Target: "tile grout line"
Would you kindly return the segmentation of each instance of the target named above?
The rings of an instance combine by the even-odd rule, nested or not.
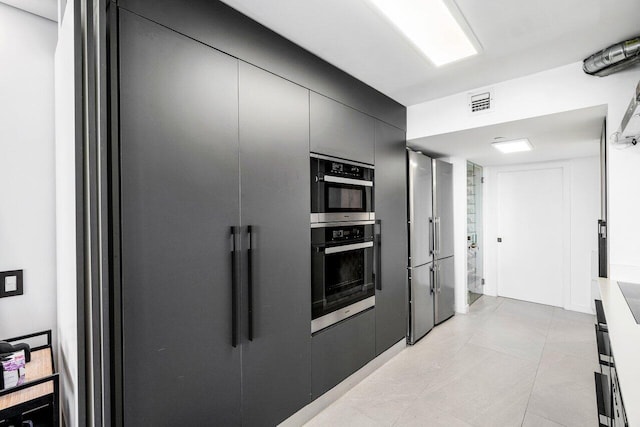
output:
[[[532,384],[530,393],[528,398],[526,407],[522,417],[521,427],[523,427],[526,416],[535,385],[538,378],[538,375],[542,360],[544,355],[544,351],[546,347],[548,338],[555,316],[555,310],[552,310],[550,322],[545,335],[545,339],[536,370],[533,383]]]
[[[397,426],[399,421],[411,407],[409,404],[396,419],[391,425],[393,427]],[[466,345],[468,345],[471,340],[477,332],[475,329],[474,332],[464,343],[457,351],[458,354]],[[499,302],[492,311],[490,311],[488,316],[493,315],[498,308],[504,301],[503,299],[500,299]],[[427,386],[425,386],[423,390],[419,392],[417,396],[412,404],[419,400],[419,395],[425,390]],[[457,419],[454,414],[447,413]],[[466,421],[460,420],[462,421],[466,423]],[[469,313],[464,314],[468,315]]]

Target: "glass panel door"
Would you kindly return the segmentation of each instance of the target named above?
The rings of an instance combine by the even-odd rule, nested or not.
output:
[[[482,195],[483,173],[482,167],[471,162],[467,162],[467,167],[467,273],[468,303],[471,304],[477,300],[483,293],[483,268],[482,213]]]

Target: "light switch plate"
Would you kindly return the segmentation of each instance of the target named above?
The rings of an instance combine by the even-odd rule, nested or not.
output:
[[[14,296],[23,294],[23,270],[14,270],[10,271],[0,272],[0,298],[5,297]]]
[[[5,279],[5,292],[15,292],[17,289],[17,277],[15,276],[6,276]]]

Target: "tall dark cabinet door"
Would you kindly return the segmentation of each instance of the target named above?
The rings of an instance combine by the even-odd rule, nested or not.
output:
[[[381,289],[376,289],[376,354],[380,354],[405,337],[407,329],[407,222],[406,213],[407,209],[406,182],[406,140],[404,131],[376,120],[375,135],[375,164],[376,218],[380,220],[380,249]]]
[[[232,287],[230,226],[237,225],[239,218],[237,60],[121,9],[119,41],[120,57],[121,182],[124,424],[128,426],[240,425],[240,349],[232,347]]]
[[[310,401],[310,347],[311,297],[310,293],[309,154],[309,94],[308,90],[240,61],[239,83],[240,87],[241,213],[243,228],[243,247],[251,251],[244,251],[243,286],[245,309],[243,316],[243,333],[245,337],[242,348],[243,384],[243,424],[249,426],[278,424]],[[248,226],[251,226],[251,243],[249,247]],[[252,273],[249,278],[249,261]]]

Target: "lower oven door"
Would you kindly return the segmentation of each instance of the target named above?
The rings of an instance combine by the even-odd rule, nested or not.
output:
[[[370,241],[326,247],[320,246],[314,247],[312,266],[312,333],[331,325],[371,307],[375,305],[375,296],[373,267],[374,259],[374,243]]]

